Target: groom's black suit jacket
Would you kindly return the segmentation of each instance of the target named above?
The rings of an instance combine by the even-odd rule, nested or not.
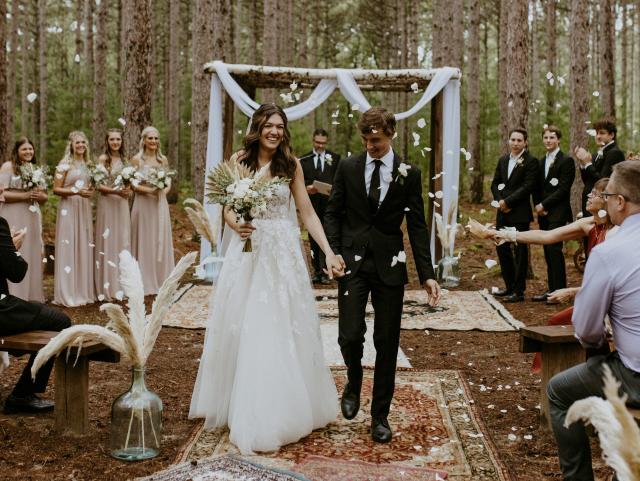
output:
[[[354,276],[362,263],[356,256],[364,258],[368,248],[373,255],[378,273],[382,281],[389,286],[406,284],[408,280],[406,263],[398,262],[392,267],[393,257],[404,250],[402,224],[406,216],[407,229],[420,282],[435,278],[429,246],[430,238],[424,215],[421,174],[416,165],[412,165],[405,178],[398,173],[398,167],[402,161],[394,151],[394,161],[392,179],[385,197],[375,214],[371,212],[366,190],[365,177],[366,152],[345,159],[340,162],[335,176],[332,190],[325,213],[324,224],[326,235],[333,251],[342,256],[346,264],[347,276]]]

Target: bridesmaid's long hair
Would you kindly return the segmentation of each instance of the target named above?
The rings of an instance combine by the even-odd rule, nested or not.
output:
[[[240,155],[240,161],[255,172],[259,167],[258,158],[260,143],[260,139],[264,126],[272,115],[277,114],[282,118],[284,125],[284,134],[282,140],[272,158],[270,166],[270,173],[272,177],[278,176],[293,179],[297,168],[297,162],[290,145],[290,133],[288,129],[288,120],[282,108],[272,103],[261,105],[254,113],[252,117],[250,129],[244,140],[244,150]]]
[[[147,126],[142,130],[139,145],[139,150],[135,157],[139,157],[142,162],[145,148],[144,143],[145,139],[149,136],[150,133],[155,132],[160,136],[158,129],[152,126]],[[156,158],[159,164],[166,166],[167,164],[167,158],[162,154],[161,149],[161,145],[158,140],[158,147],[156,151]]]
[[[104,154],[106,158],[105,166],[110,170],[112,164],[111,149],[109,145],[109,138],[110,134],[116,133],[120,135],[121,139],[121,145],[118,151],[121,161],[124,162],[126,158],[123,138],[123,134],[122,130],[115,128],[111,128],[106,131],[104,146]]]
[[[87,136],[81,131],[72,131],[69,135],[63,158],[61,159],[60,164],[73,164],[74,160],[74,156],[73,143],[75,139],[80,138],[85,141],[86,147],[83,159],[85,163],[89,163],[91,159],[89,142]]]
[[[30,163],[36,164],[37,162],[35,152],[35,148],[33,143],[29,138],[25,136],[21,136],[15,141],[14,146],[12,152],[11,160],[14,174],[18,174],[19,167],[23,163],[19,156],[19,149],[22,145],[26,144],[30,144],[34,149],[34,155]]]

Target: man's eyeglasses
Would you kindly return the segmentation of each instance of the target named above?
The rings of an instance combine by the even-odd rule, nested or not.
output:
[[[604,199],[605,201],[609,198],[607,197],[619,195],[625,199],[627,202],[628,200],[628,199],[625,195],[618,193],[609,193],[605,191],[604,191],[600,193],[600,197]]]

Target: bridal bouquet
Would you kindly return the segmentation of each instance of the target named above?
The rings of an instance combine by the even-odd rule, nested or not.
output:
[[[87,165],[87,169],[89,174],[90,181],[93,187],[96,187],[106,182],[110,176],[109,172],[104,165],[100,163],[96,164],[91,163]]]
[[[35,189],[46,189],[49,183],[50,179],[47,166],[37,166],[31,163],[25,163],[20,166],[20,173],[19,178],[22,184],[22,188],[26,190]]]
[[[150,168],[148,172],[147,177],[144,179],[147,184],[158,189],[165,189],[169,184],[169,180],[176,175],[176,170],[167,170],[159,168]]]
[[[278,186],[289,183],[289,179],[277,177],[267,178],[252,171],[245,165],[238,163],[235,159],[222,163],[207,174],[206,193],[207,198],[210,203],[217,203],[231,208],[238,218],[248,222],[266,212],[269,200],[273,198]],[[243,252],[252,252],[251,239],[247,238]]]
[[[136,186],[144,180],[142,174],[134,166],[128,165],[120,170],[114,181],[114,187],[118,189],[128,188],[132,185]]]

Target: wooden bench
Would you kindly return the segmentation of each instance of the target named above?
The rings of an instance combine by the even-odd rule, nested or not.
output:
[[[549,406],[547,396],[547,384],[554,375],[586,360],[586,352],[577,339],[572,325],[565,326],[543,326],[525,327],[520,329],[520,353],[542,352],[540,397],[541,415],[541,426],[550,428]]]
[[[89,362],[94,361],[118,363],[121,355],[101,343],[87,342],[82,345],[79,356],[76,362],[77,347],[71,348],[68,360],[65,349],[55,360],[55,429],[60,432],[69,431],[75,434],[84,434],[88,429],[88,397],[89,375]],[[52,331],[31,331],[11,336],[0,337],[0,351],[5,351],[14,356],[20,356],[37,352],[59,333]]]

